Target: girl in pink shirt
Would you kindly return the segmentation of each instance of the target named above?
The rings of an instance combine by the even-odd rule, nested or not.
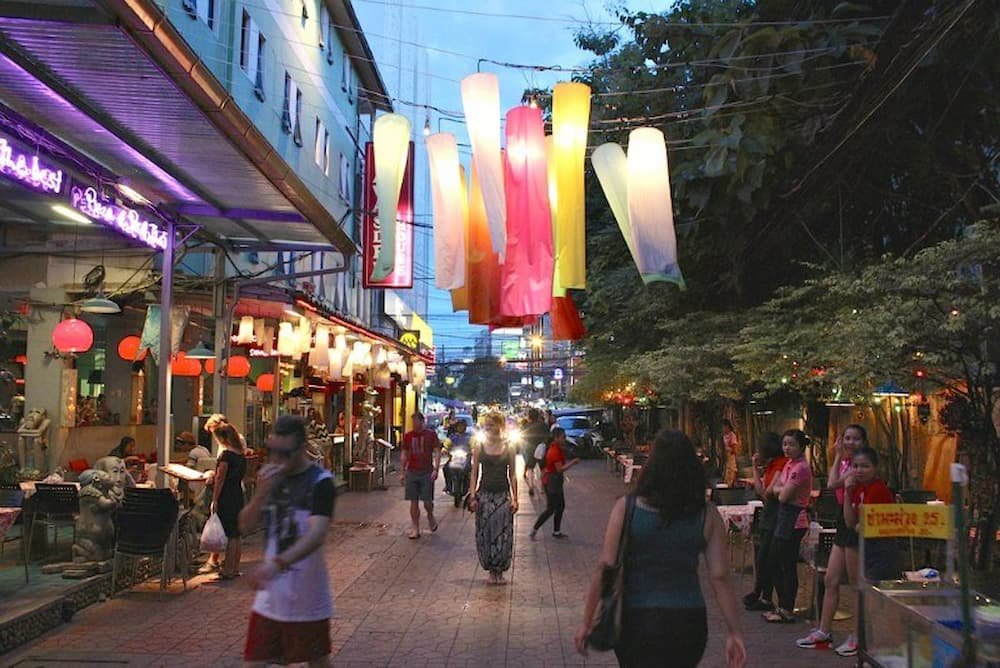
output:
[[[798,586],[797,565],[800,545],[808,527],[806,508],[809,502],[812,484],[811,468],[805,456],[808,438],[801,430],[793,429],[783,433],[782,448],[788,460],[783,470],[771,483],[770,493],[777,497],[779,504],[770,553],[770,567],[774,586],[778,596],[778,609],[764,614],[765,621],[779,623],[791,623],[795,621],[793,612]]]

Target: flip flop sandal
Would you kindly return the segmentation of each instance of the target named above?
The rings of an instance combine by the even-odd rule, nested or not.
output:
[[[412,531],[407,534],[408,539],[415,540],[420,538],[420,534],[421,533]]]
[[[430,529],[432,533],[437,531],[439,527],[439,523],[435,523]]]
[[[786,624],[795,623],[797,619],[785,612],[780,610],[769,612],[762,615],[765,621],[769,623],[779,623]]]

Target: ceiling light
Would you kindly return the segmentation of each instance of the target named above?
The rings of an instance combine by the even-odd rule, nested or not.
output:
[[[102,314],[116,314],[121,312],[120,306],[113,301],[107,299],[102,290],[96,296],[85,301],[81,306],[81,311],[89,313]]]
[[[187,351],[186,356],[189,359],[214,359],[215,355],[214,351],[210,349],[200,340],[195,347]]]
[[[119,183],[116,187],[120,193],[135,203],[145,205],[149,205],[150,201],[140,193],[126,184]]]
[[[51,207],[55,212],[67,219],[82,224],[90,225],[92,222],[89,218],[66,206],[59,204],[53,204]]]

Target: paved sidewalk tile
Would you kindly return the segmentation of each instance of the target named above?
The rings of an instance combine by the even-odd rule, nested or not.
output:
[[[551,524],[540,530],[537,541],[528,540],[531,525],[544,508],[544,498],[522,493],[515,528],[514,561],[505,586],[489,586],[475,552],[473,515],[453,506],[439,488],[437,510],[440,529],[431,534],[423,518],[421,539],[407,540],[408,508],[396,483],[389,491],[344,494],[337,499],[334,523],[327,537],[326,554],[335,593],[336,614],[330,625],[335,666],[451,667],[617,666],[613,653],[577,655],[572,638],[582,615],[583,599],[596,565],[608,512],[624,487],[596,461],[575,468],[568,477],[566,492],[568,504],[563,530],[570,538],[561,541],[551,538]],[[2,666],[84,665],[99,659],[103,665],[154,666],[239,666],[253,592],[240,582],[215,583],[210,576],[198,576],[184,593],[178,583],[160,598],[154,585],[145,585],[79,612],[72,622],[0,658]],[[853,665],[829,651],[805,651],[794,647],[794,639],[808,632],[807,624],[766,625],[757,614],[742,613],[750,666],[817,667]],[[725,627],[707,582],[703,582],[709,604],[709,643],[702,666],[724,666]],[[261,558],[260,534],[245,540],[243,572],[249,572]],[[733,575],[738,597],[752,584]],[[808,598],[813,581],[803,574],[802,601]],[[841,638],[852,622],[843,622],[835,630]],[[845,587],[843,607],[852,607]]]

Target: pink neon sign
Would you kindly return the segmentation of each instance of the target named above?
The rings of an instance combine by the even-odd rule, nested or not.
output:
[[[125,235],[156,249],[165,250],[167,245],[167,232],[154,223],[140,217],[139,213],[135,210],[102,200],[95,188],[91,187],[84,188],[75,185],[71,188],[70,197],[72,206],[88,217],[108,226]]]
[[[22,152],[0,136],[0,174],[29,187],[46,193],[57,194],[61,192],[64,179],[63,171],[41,163],[37,156]]]

